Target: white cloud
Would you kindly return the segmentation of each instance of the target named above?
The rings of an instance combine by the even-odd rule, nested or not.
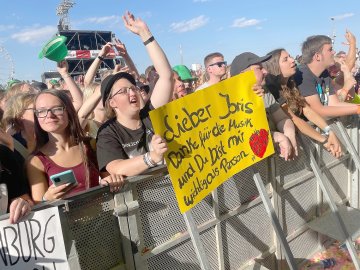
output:
[[[197,17],[187,21],[184,21],[173,23],[170,25],[171,31],[178,32],[185,32],[192,31],[206,25],[209,20],[209,18],[207,18],[203,15]]]
[[[246,19],[245,17],[241,17],[243,18],[235,19],[233,22],[232,27],[241,28],[252,26],[253,26],[257,25],[261,23],[261,21],[256,19]]]
[[[203,3],[204,2],[210,2],[210,0],[193,0],[194,3],[199,2]]]
[[[82,21],[82,23],[88,23],[86,22],[92,23],[96,23],[101,24],[109,22],[118,21],[120,20],[120,17],[118,16],[113,15],[109,16],[99,17],[94,17],[88,18]]]
[[[28,28],[21,31],[12,35],[11,34],[11,38],[21,43],[27,43],[34,44],[42,42],[45,40],[50,39],[57,31],[57,27],[52,26],[48,26],[40,27],[36,26],[32,28]]]
[[[347,13],[345,14],[337,15],[333,17],[332,18],[336,20],[342,20],[346,18],[352,17],[356,14],[352,13]]]
[[[14,29],[17,27],[14,25],[0,25],[0,31],[5,31]]]

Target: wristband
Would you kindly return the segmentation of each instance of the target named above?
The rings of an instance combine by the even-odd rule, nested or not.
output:
[[[330,125],[326,126],[323,130],[323,131],[327,136],[331,130],[332,129]]]
[[[72,76],[69,74],[64,74],[66,75],[62,75],[63,80],[64,79],[69,78]]]
[[[99,55],[96,57],[102,61],[104,61],[104,57],[103,57]]]
[[[156,39],[152,36],[150,38],[143,42],[143,43],[145,46],[149,44],[150,43]]]

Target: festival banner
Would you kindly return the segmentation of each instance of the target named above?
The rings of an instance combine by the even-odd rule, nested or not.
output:
[[[52,207],[47,209],[33,212],[24,220],[16,224],[10,224],[8,219],[0,221],[0,270],[7,270],[14,269],[19,270],[42,269],[53,270],[60,269],[64,270],[69,269],[67,259],[59,216],[58,207]]]
[[[242,170],[269,156],[274,153],[274,149],[266,116],[263,99],[255,94],[252,88],[256,81],[253,71],[249,71],[228,79],[169,103],[149,113],[155,132],[164,138],[168,145],[168,150],[165,155],[166,162],[181,213],[188,211],[227,179]]]

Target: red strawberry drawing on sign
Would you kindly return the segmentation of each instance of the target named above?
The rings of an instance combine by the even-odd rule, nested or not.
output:
[[[260,129],[260,131],[256,130],[250,137],[249,142],[251,148],[254,154],[259,157],[262,158],[266,151],[267,145],[268,145],[269,135],[268,131],[264,129]]]

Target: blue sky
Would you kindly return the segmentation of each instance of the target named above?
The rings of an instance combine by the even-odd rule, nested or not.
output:
[[[360,39],[359,0],[349,0],[341,2],[332,0],[273,1],[209,0],[184,0],[180,1],[162,0],[134,0],[130,1],[118,0],[96,1],[75,0],[75,6],[69,10],[71,29],[90,30],[112,30],[125,45],[141,73],[151,63],[139,38],[125,29],[120,17],[127,9],[147,22],[153,34],[164,50],[172,66],[183,63],[189,67],[194,63],[203,63],[203,59],[206,54],[217,51],[222,52],[229,64],[238,53],[249,51],[262,55],[275,48],[284,47],[294,56],[300,53],[300,45],[309,35],[322,34],[332,36],[335,30],[335,50],[347,50],[347,47],[341,44],[345,40],[344,35],[346,28],[350,30]],[[61,0],[11,0],[3,4],[0,13],[0,80],[4,79],[14,65],[15,77],[22,80],[40,79],[41,72],[55,69],[55,62],[47,60],[39,60],[37,56],[42,47],[57,31],[58,16],[56,14],[56,8]],[[180,55],[180,44],[182,49],[182,59]]]

